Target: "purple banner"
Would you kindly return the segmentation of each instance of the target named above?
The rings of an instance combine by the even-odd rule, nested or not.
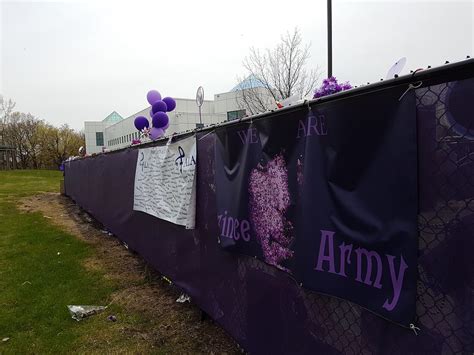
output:
[[[382,316],[407,327],[414,321],[415,309],[417,266],[417,189],[416,116],[414,92],[407,93],[400,102],[399,88],[355,98],[349,98],[290,113],[281,112],[278,116],[216,129],[216,193],[220,244],[226,250],[255,257],[289,273],[306,288],[353,301]]]

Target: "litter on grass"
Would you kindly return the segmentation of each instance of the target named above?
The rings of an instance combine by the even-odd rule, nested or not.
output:
[[[190,302],[191,300],[190,296],[186,294],[182,293],[184,294],[181,294],[179,298],[176,301],[176,302],[181,303]]]
[[[167,282],[171,285],[172,283],[172,281],[168,278],[166,276],[162,276],[162,280],[166,281]]]
[[[101,306],[79,305],[68,305],[69,312],[71,313],[72,318],[76,320],[76,321],[80,321],[85,318],[99,313],[103,311],[108,307],[106,306]]]

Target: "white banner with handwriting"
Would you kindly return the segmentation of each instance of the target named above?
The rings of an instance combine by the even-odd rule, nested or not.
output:
[[[173,223],[184,226],[189,229],[195,228],[196,190],[196,168],[197,156],[195,135],[188,138],[163,146],[140,149],[137,158],[134,193],[134,210],[141,211]]]

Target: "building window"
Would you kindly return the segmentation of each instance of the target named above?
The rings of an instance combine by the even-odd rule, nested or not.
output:
[[[96,146],[103,146],[104,144],[104,137],[103,132],[96,132]]]
[[[238,110],[234,111],[231,111],[227,112],[227,120],[229,121],[238,119],[242,118],[246,115],[246,111],[244,110]]]

